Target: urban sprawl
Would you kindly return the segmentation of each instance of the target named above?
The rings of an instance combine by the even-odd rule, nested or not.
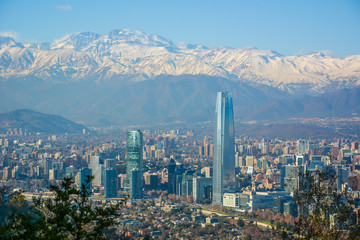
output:
[[[128,237],[142,238],[146,235],[161,239],[228,239],[250,236],[260,239],[270,234],[272,226],[292,224],[299,213],[299,207],[293,199],[293,194],[300,186],[299,173],[312,172],[330,166],[336,174],[336,189],[358,198],[360,177],[360,141],[356,139],[298,139],[294,140],[239,137],[235,134],[231,94],[218,92],[215,113],[215,123],[211,134],[201,128],[195,129],[184,128],[163,130],[151,128],[138,130],[115,128],[106,132],[95,129],[84,129],[83,134],[67,134],[51,135],[27,132],[26,129],[10,129],[6,134],[0,135],[0,184],[21,192],[30,203],[34,197],[51,198],[53,194],[48,190],[50,184],[60,184],[64,177],[73,177],[75,185],[85,184],[88,176],[95,176],[88,187],[91,194],[90,200],[97,205],[113,204],[127,199],[119,220],[118,231],[125,231]]]

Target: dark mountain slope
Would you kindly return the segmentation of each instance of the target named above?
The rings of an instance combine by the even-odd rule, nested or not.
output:
[[[80,133],[86,127],[80,124],[75,123],[60,116],[54,115],[45,114],[37,112],[32,111],[27,109],[19,109],[9,112],[0,114],[0,132],[6,132],[8,129],[21,128],[25,131],[30,132],[38,132],[51,134],[60,133]]]

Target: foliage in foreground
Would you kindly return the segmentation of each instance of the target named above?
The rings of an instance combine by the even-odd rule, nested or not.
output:
[[[114,234],[111,230],[116,223],[116,219],[120,216],[120,208],[123,202],[115,206],[99,207],[92,204],[89,198],[89,193],[86,187],[90,182],[91,178],[88,179],[87,184],[83,184],[80,189],[75,188],[73,178],[64,178],[60,186],[51,185],[50,189],[54,194],[54,198],[42,199],[34,199],[32,206],[32,214],[22,212],[14,213],[7,219],[7,224],[0,228],[0,239],[106,239],[107,234]]]
[[[325,167],[322,171],[318,170],[312,174],[308,173],[299,174],[299,189],[294,194],[294,200],[299,208],[299,217],[296,219],[293,230],[285,229],[277,229],[278,235],[281,239],[338,239],[358,239],[360,232],[360,227],[358,221],[358,215],[355,208],[353,197],[344,192],[338,191],[336,187],[336,174],[333,168],[329,167]]]

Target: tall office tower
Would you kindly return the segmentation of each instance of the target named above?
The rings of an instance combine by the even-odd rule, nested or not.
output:
[[[143,152],[142,145],[143,138],[142,134],[140,130],[136,130],[134,131],[130,131],[127,133],[126,144],[127,142],[126,163],[126,170],[127,178],[125,181],[125,188],[131,188],[130,183],[130,182],[132,178],[132,170],[137,168],[140,172],[138,179],[133,179],[142,184],[142,180],[143,160]]]
[[[208,192],[209,186],[211,189],[212,185],[212,178],[196,177],[194,177],[193,180],[193,198],[195,202],[200,202],[206,199],[209,200],[211,200],[209,190]]]
[[[58,177],[58,170],[56,169],[50,169],[49,172],[49,180],[52,181],[57,179]]]
[[[11,177],[11,168],[9,167],[5,167],[3,170],[3,179],[6,180],[10,179]]]
[[[148,190],[153,190],[158,188],[158,179],[159,179],[157,174],[146,174],[145,176],[144,174],[145,182],[145,188]]]
[[[336,176],[336,186],[338,191],[343,191],[342,186],[344,183],[348,183],[348,178],[350,174],[350,167],[346,166],[338,165],[335,166]]]
[[[246,162],[246,166],[249,167],[254,167],[255,160],[254,156],[246,156],[245,160]]]
[[[307,146],[306,148],[307,143],[306,140],[298,140],[297,151],[297,153],[302,154],[308,153],[307,152]]]
[[[281,186],[281,190],[289,192],[293,192],[297,190],[298,190],[302,183],[301,184],[302,178],[301,176],[304,172],[304,166],[299,166],[287,165],[281,167],[281,180],[280,182]]]
[[[269,162],[267,157],[265,156],[261,157],[258,161],[257,159],[257,164],[258,168],[262,169],[266,171],[267,170],[269,166]]]
[[[104,167],[105,169],[114,168],[115,170],[116,166],[116,160],[114,159],[106,159],[104,162]]]
[[[91,156],[90,158],[90,162],[89,167],[92,171],[92,173],[94,177],[92,184],[95,186],[102,186],[104,183],[104,168],[99,157],[100,156]]]
[[[92,170],[88,168],[82,168],[81,170],[80,168],[79,175],[79,188],[81,189],[83,184],[84,186],[85,184],[85,187],[88,191],[88,193],[91,193],[91,182],[89,183],[87,183],[88,178],[92,175]]]
[[[182,190],[181,191],[181,196],[186,197],[187,197],[193,193],[193,180],[195,171],[191,170],[186,170],[184,174],[183,175],[181,185]]]
[[[168,167],[168,193],[171,194],[175,194],[176,192],[176,162],[171,157]]]
[[[73,166],[68,166],[70,167],[67,167],[65,171],[65,175],[66,177],[70,177],[74,178],[77,173],[77,169]]]
[[[44,172],[45,178],[48,178],[49,176],[49,170],[52,169],[53,169],[53,165],[52,160],[48,159],[46,159],[44,165]]]
[[[304,155],[296,155],[295,164],[296,166],[300,166],[304,164],[305,163],[305,159],[304,161],[305,158]]]
[[[142,172],[140,169],[134,168],[131,170],[130,181],[130,198],[133,199],[141,199],[143,190],[142,187]],[[140,178],[140,182],[139,180]]]
[[[104,177],[105,181],[104,188],[104,194],[105,198],[113,198],[117,196],[117,173],[115,169],[111,168],[112,169],[106,169],[104,172]]]
[[[36,169],[36,177],[39,178],[43,178],[43,172],[44,172],[42,167],[41,166],[37,166]],[[11,172],[9,176],[11,177]]]
[[[215,112],[215,118],[214,148],[213,167],[213,188],[212,203],[222,205],[222,195],[226,192],[233,192],[236,190],[235,179],[235,166],[234,143],[234,120],[232,98],[231,93],[218,92],[217,96]]]
[[[201,174],[205,174],[206,179],[207,178],[211,178],[213,175],[213,168],[211,167],[205,167],[201,169]]]

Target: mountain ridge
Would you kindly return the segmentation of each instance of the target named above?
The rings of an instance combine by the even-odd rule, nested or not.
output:
[[[40,79],[29,79],[0,82],[0,111],[8,111],[18,108],[30,108],[38,111],[61,115],[65,117],[88,125],[95,126],[99,123],[112,123],[122,125],[143,125],[156,123],[181,122],[197,122],[213,120],[216,97],[216,92],[223,91],[232,93],[236,121],[244,122],[251,121],[275,121],[288,118],[315,117],[354,117],[353,113],[360,117],[360,87],[325,93],[318,96],[307,96],[297,97],[272,87],[266,86],[255,87],[243,82],[236,82],[223,78],[196,75],[168,76],[158,76],[151,81],[118,81],[114,79],[99,83],[93,81],[67,82],[51,82]]]
[[[237,82],[246,82],[254,86],[263,85],[274,87],[291,94],[300,95],[306,94],[315,95],[344,88],[352,88],[360,85],[360,55],[355,55],[344,58],[335,58],[319,52],[300,56],[284,56],[274,50],[265,50],[249,47],[240,49],[225,47],[208,48],[202,45],[176,44],[170,40],[155,34],[144,33],[138,30],[114,30],[105,35],[89,32],[74,33],[52,43],[28,44],[21,44],[10,38],[0,38],[0,79],[7,80],[26,77],[35,77],[50,81],[58,80],[63,81],[82,81],[91,79],[98,82],[105,81],[109,79],[141,81],[151,80],[162,75],[205,75],[224,78]]]

